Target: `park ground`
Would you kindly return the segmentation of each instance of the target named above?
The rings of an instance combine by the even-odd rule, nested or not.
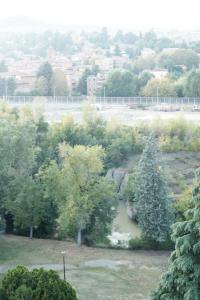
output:
[[[149,299],[149,294],[156,286],[160,277],[162,272],[166,269],[169,257],[169,252],[151,251],[134,251],[92,248],[84,246],[78,248],[72,241],[64,241],[37,239],[31,240],[25,237],[20,237],[12,235],[0,235],[0,278],[2,278],[4,273],[9,269],[18,265],[24,265],[31,269],[41,267],[48,269],[55,269],[63,278],[62,251],[66,251],[66,275],[67,279],[77,291],[79,300],[112,300],[117,299],[130,300],[142,300]]]

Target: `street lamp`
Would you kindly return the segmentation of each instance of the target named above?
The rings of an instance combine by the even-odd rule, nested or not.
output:
[[[65,257],[66,251],[62,251],[61,253],[63,257],[63,268],[64,280],[66,280],[66,270],[65,261]]]

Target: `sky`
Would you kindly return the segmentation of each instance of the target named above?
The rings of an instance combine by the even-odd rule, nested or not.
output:
[[[172,29],[181,30],[195,30],[200,29],[200,20],[199,16],[200,6],[200,0],[7,0],[1,2],[0,19],[4,19],[11,16],[23,16],[34,19],[42,20],[49,23],[57,23],[65,25],[83,26],[95,26],[127,29],[134,30],[148,30],[152,29],[161,30],[168,30]]]

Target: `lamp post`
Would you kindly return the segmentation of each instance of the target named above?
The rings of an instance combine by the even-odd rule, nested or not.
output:
[[[63,257],[63,270],[64,278],[64,282],[66,279],[66,271],[65,258],[66,251],[62,251],[61,253]]]

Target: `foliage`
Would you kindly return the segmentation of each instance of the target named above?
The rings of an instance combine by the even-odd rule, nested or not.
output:
[[[152,299],[156,300],[159,299],[199,299],[200,292],[199,281],[199,253],[200,249],[199,244],[199,218],[200,188],[200,170],[198,169],[196,173],[196,185],[193,191],[193,196],[192,200],[194,207],[186,212],[188,217],[186,221],[178,222],[173,226],[173,232],[172,237],[175,243],[175,250],[172,254],[170,260],[169,270],[162,276],[160,283],[156,291],[152,294]]]
[[[128,180],[127,184],[125,188],[124,194],[124,198],[131,204],[132,204],[132,206],[135,201],[135,174],[130,174]]]
[[[44,199],[40,185],[35,182],[29,177],[24,178],[19,176],[14,183],[13,181],[10,189],[10,193],[12,191],[11,196],[9,193],[6,203],[5,207],[14,215],[15,226],[20,226],[21,228],[25,228],[30,227],[30,238],[34,237],[33,236],[33,231],[41,222],[43,218],[46,214],[47,204]],[[13,196],[13,190],[13,188],[15,193]]]
[[[61,300],[65,299],[70,300],[76,300],[77,298],[75,290],[71,286],[68,282],[61,280],[56,272],[51,270],[47,271],[43,269],[35,269],[31,271],[22,266],[19,266],[14,269],[7,272],[2,281],[0,289],[0,295],[2,300],[16,300],[20,299],[33,300],[37,299],[50,300]]]
[[[174,250],[174,245],[170,238],[169,237],[166,241],[158,242],[154,240],[149,240],[143,237],[139,238],[131,239],[129,242],[129,249],[134,250],[170,250]]]
[[[193,71],[188,75],[185,87],[185,92],[186,96],[191,97],[200,97],[200,89],[199,85],[200,79],[200,72],[198,71]]]
[[[154,132],[159,138],[159,145],[161,150],[165,152],[169,152],[188,151],[200,151],[200,127],[196,124],[189,121],[182,117],[176,117],[178,118],[173,118],[165,121],[158,119],[149,124],[149,128],[146,127],[145,134],[150,132]]]
[[[158,161],[158,151],[155,138],[151,135],[149,137],[138,166],[135,181],[135,198],[138,222],[143,234],[145,238],[159,242],[166,240],[168,236],[170,231],[170,227],[172,223],[172,212],[170,203],[167,191],[165,180],[159,166]]]
[[[55,93],[53,90],[53,94],[55,94],[55,96],[66,96],[68,93],[68,89],[66,77],[63,71],[59,70],[55,70],[53,73],[52,78],[52,88],[55,89]]]
[[[98,66],[96,66],[94,65],[91,69],[87,68],[86,68],[81,77],[79,80],[77,88],[77,92],[81,95],[87,95],[87,78],[92,75],[97,75],[97,74],[99,70]]]
[[[159,63],[161,67],[165,67],[166,68],[171,72],[175,68],[178,66],[182,68],[183,71],[184,67],[190,70],[194,68],[197,68],[199,63],[199,58],[197,53],[190,49],[186,49],[182,48],[180,49],[174,50],[174,52],[170,54],[163,54],[162,52],[159,58]]]
[[[105,88],[106,94],[106,96],[111,97],[129,97],[137,95],[137,80],[130,71],[120,71],[116,70],[111,73],[108,77],[103,88]]]
[[[137,70],[141,71],[145,70],[149,70],[154,69],[156,62],[156,56],[154,55],[149,55],[144,57],[142,56],[138,57],[135,62],[134,66]]]
[[[185,221],[186,219],[186,212],[190,209],[192,209],[193,205],[191,200],[192,196],[192,188],[190,187],[186,187],[183,191],[181,195],[176,199],[174,203],[175,213],[176,221]]]
[[[143,89],[141,93],[144,96],[158,96],[162,97],[171,96],[176,96],[176,92],[174,84],[167,78],[159,79],[153,78],[148,81],[146,86]]]
[[[172,60],[175,66],[176,65],[182,65],[186,66],[189,70],[193,68],[198,67],[199,63],[199,58],[197,54],[193,50],[189,49],[177,49],[172,55]]]
[[[37,74],[37,79],[36,86],[39,92],[42,96],[51,96],[52,94],[52,81],[53,71],[51,65],[47,62],[40,66],[40,67]]]
[[[58,220],[61,230],[65,232],[77,234],[77,242],[79,246],[82,241],[82,231],[87,230],[87,226],[91,225],[91,221],[97,225],[98,218],[102,215],[107,213],[113,205],[113,191],[109,182],[101,179],[100,174],[103,170],[103,165],[102,160],[104,156],[104,152],[102,148],[98,146],[88,147],[76,145],[74,148],[68,145],[62,144],[60,147],[60,156],[62,160],[62,166],[60,169],[61,178],[65,178],[66,193],[63,198],[59,203],[60,215]],[[110,223],[113,218],[111,213],[111,218],[108,218],[102,226],[107,226],[107,223]],[[103,192],[103,190],[107,191],[106,196]],[[102,206],[103,211],[101,211],[99,206]]]

